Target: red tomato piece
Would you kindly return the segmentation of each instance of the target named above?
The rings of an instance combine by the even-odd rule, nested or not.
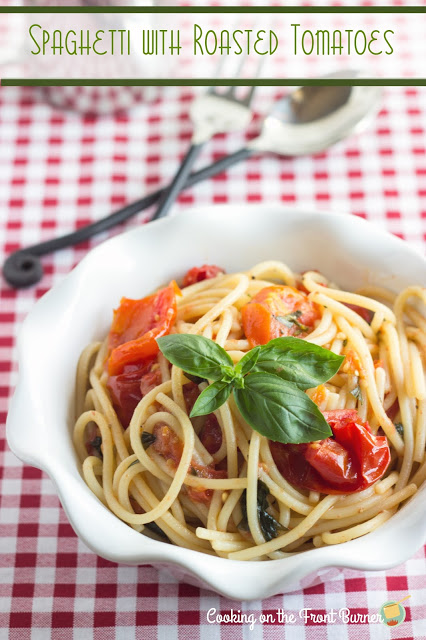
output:
[[[213,413],[206,416],[201,416],[197,417],[198,425],[202,424],[199,434],[200,440],[209,453],[212,454],[216,453],[220,448],[222,443],[222,432],[217,419]],[[200,393],[200,391],[197,384],[191,382],[183,386],[183,391],[187,412],[190,413]]]
[[[127,427],[132,417],[134,411],[138,403],[148,392],[161,383],[161,373],[156,358],[152,358],[137,364],[126,364],[121,374],[110,376],[107,383],[107,387],[115,410],[120,421],[123,426]]]
[[[211,466],[203,466],[192,462],[191,467],[191,472],[198,477],[222,479],[227,478],[227,472],[223,470],[217,470]],[[213,489],[204,489],[196,487],[188,487],[187,489],[189,498],[194,502],[197,502],[205,504],[209,504],[213,494]]]
[[[369,324],[370,324],[373,318],[374,314],[374,312],[358,305],[348,303],[344,303],[345,305],[356,313],[362,318]]]
[[[302,292],[306,294],[307,296],[310,292],[309,291],[304,285],[302,281],[297,281],[296,284],[297,289]]]
[[[180,461],[183,449],[182,443],[174,431],[164,424],[157,424],[154,428],[153,434],[157,437],[153,445],[154,449],[167,460],[170,460],[175,469]],[[192,460],[188,472],[198,477],[205,478],[217,478],[222,479],[227,477],[227,472],[224,470],[216,470],[214,466],[206,466],[200,465]],[[187,487],[188,495],[194,502],[200,502],[205,504],[209,504],[213,494],[213,490],[194,487]]]
[[[303,276],[308,272],[313,272],[319,274],[320,272],[316,269],[309,269],[302,272],[301,273],[301,279],[296,281],[296,285],[297,289],[307,294],[311,293],[310,292],[305,286],[303,283]],[[325,287],[325,283],[320,282],[319,285]]]
[[[222,429],[221,429],[214,413],[210,413],[206,416],[199,416],[196,418],[198,427],[200,428],[199,435],[201,442],[207,450],[212,455],[218,451],[222,445]],[[183,390],[183,396],[185,400],[186,409],[189,415],[200,393],[198,385],[193,382],[184,385]]]
[[[169,286],[149,296],[139,300],[134,300],[125,298],[121,300],[120,307],[114,311],[114,316],[108,340],[109,344],[108,372],[110,376],[116,375],[122,372],[125,365],[138,363],[157,354],[159,349],[155,338],[168,334],[175,320],[177,311],[176,300],[176,294],[180,291],[174,280]]]
[[[271,442],[270,447],[275,462],[281,474],[293,485],[297,487],[329,494],[336,494],[357,492],[366,489],[382,477],[388,466],[390,459],[389,445],[385,436],[374,436],[368,424],[360,422],[357,410],[336,410],[323,413],[333,432],[333,436],[321,441],[302,444],[286,444]]]
[[[222,432],[218,420],[214,414],[210,414],[206,416],[204,424],[199,434],[199,439],[208,452],[212,455],[216,453],[220,448],[222,444]]]
[[[389,408],[386,412],[387,415],[390,419],[393,422],[398,413],[400,409],[399,406],[399,402],[398,397],[394,402]]]
[[[143,509],[135,499],[131,496],[129,496],[129,500],[133,509],[136,514],[141,514],[146,512]]]
[[[199,386],[193,382],[189,382],[183,386],[183,392],[186,408],[188,416],[192,410],[195,403],[200,394]]]
[[[248,303],[242,309],[242,322],[245,334],[252,348],[258,345],[263,345],[275,338],[286,336],[294,336],[301,337],[305,336],[311,331],[316,320],[321,317],[319,306],[309,300],[306,294],[290,286],[271,286],[263,289]]]
[[[225,272],[223,269],[215,265],[203,265],[200,267],[194,267],[189,270],[184,277],[183,282],[183,287],[186,287],[196,283],[204,280],[213,278],[220,274]]]
[[[152,445],[156,452],[163,456],[167,460],[171,460],[174,467],[178,466],[182,454],[183,448],[182,442],[171,428],[164,424],[157,424],[154,428],[153,433],[156,439]]]
[[[328,438],[320,443],[309,443],[305,452],[305,459],[320,475],[324,479],[331,485],[340,487],[344,490],[352,488],[356,485],[358,480],[356,471],[354,468],[352,459],[348,451],[334,439]]]
[[[336,440],[346,448],[358,462],[359,468],[359,476],[361,485],[358,491],[366,488],[378,480],[385,472],[390,460],[390,452],[388,442],[386,436],[374,436],[367,422],[363,423],[359,420],[358,413],[354,410],[343,410],[343,414],[339,410],[324,412],[324,417],[330,425]]]
[[[365,371],[360,359],[358,355],[355,351],[351,349],[347,349],[345,356],[345,362],[348,366],[348,371],[353,374],[365,376]]]

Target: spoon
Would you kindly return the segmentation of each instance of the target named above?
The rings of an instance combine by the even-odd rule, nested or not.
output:
[[[332,80],[337,78],[356,79],[361,76],[357,71],[331,74],[324,77],[324,85],[299,87],[287,96],[278,101],[263,122],[260,134],[241,149],[190,175],[183,188],[188,188],[224,170],[254,154],[271,153],[286,156],[294,156],[314,154],[324,150],[340,140],[366,127],[373,116],[377,113],[381,92],[378,87],[368,86],[335,86],[326,84],[328,79]],[[160,189],[94,223],[81,228],[71,233],[14,252],[6,260],[3,267],[3,276],[13,288],[24,288],[35,284],[40,281],[43,275],[43,268],[39,257],[54,251],[77,244],[126,220],[137,213],[153,205],[164,193],[165,189]]]

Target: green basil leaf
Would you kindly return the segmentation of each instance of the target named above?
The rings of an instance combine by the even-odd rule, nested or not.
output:
[[[164,539],[168,542],[170,541],[162,529],[154,522],[149,522],[144,525],[144,526],[160,537]]]
[[[283,530],[283,526],[267,511],[265,510],[263,511],[258,511],[259,515],[259,523],[263,536],[267,542],[277,537],[279,532]]]
[[[245,387],[241,389],[234,389],[234,397],[238,408],[244,418],[257,432],[271,440],[283,443],[299,443],[310,442],[324,439],[332,434],[331,428],[318,408],[307,395],[293,384],[275,375],[267,373],[252,373],[245,378]]]
[[[396,423],[395,423],[394,427],[395,425],[396,430],[403,440],[404,438],[404,427],[402,423],[400,422]]]
[[[211,380],[220,380],[223,375],[223,369],[233,367],[233,361],[224,349],[213,341],[201,336],[186,334],[174,334],[172,335],[164,336],[157,339],[158,346],[166,358],[172,363],[187,373]]]
[[[266,484],[259,480],[258,479],[257,496],[257,505],[259,524],[263,535],[266,541],[269,541],[277,537],[279,531],[283,530],[283,526],[266,510],[270,507],[270,505],[267,499],[269,494],[269,490]]]
[[[336,374],[344,360],[344,356],[339,356],[328,350],[295,337],[283,337],[272,340],[261,348],[257,361],[252,372],[262,372],[274,374],[304,390],[315,387],[327,381]]]
[[[264,510],[269,507],[269,503],[267,499],[269,494],[269,490],[266,484],[258,479],[257,496],[258,507],[259,507]]]
[[[146,451],[156,440],[156,436],[152,433],[147,431],[143,431],[145,432],[142,432],[141,439],[143,447]]]
[[[252,370],[256,363],[260,353],[261,347],[259,346],[254,348],[245,354],[241,360],[235,366],[235,373],[239,376],[244,376]]]
[[[224,404],[229,397],[232,389],[232,384],[221,381],[217,381],[207,387],[198,397],[189,416],[193,417],[210,414]]]
[[[300,333],[309,331],[309,327],[301,323],[298,319],[302,314],[301,310],[297,310],[284,316],[280,315],[274,316],[276,320],[283,324],[288,328],[293,329],[291,328],[296,328],[296,333],[300,334]]]
[[[91,446],[96,453],[98,458],[99,457],[102,461],[103,459],[103,455],[101,447],[102,443],[102,439],[100,436],[96,436],[90,443]]]
[[[358,382],[354,389],[353,388],[350,392],[352,396],[362,404],[363,402],[363,397],[362,393],[361,388]]]
[[[266,542],[274,539],[283,528],[283,526],[266,510],[270,506],[267,498],[269,494],[269,489],[262,481],[258,481],[257,502],[257,509],[259,525]],[[242,513],[242,518],[237,527],[245,532],[249,530],[247,514],[247,509],[246,490],[244,490],[241,497],[240,502]]]

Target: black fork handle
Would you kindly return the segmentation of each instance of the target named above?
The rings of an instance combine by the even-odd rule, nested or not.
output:
[[[161,218],[166,216],[181,190],[186,182],[192,168],[204,144],[204,143],[191,145],[183,161],[172,182],[163,193],[160,199],[157,209],[153,215],[152,220]]]
[[[58,250],[78,244],[125,221],[140,212],[155,204],[166,191],[167,187],[158,190],[144,197],[97,221],[68,234],[16,251],[7,258],[3,266],[3,275],[6,281],[14,288],[23,288],[31,286],[40,281],[43,275],[43,270],[40,257]],[[224,157],[200,170],[189,175],[182,189],[189,188],[200,182],[220,173],[251,156],[255,151],[249,148],[244,147],[229,155]]]

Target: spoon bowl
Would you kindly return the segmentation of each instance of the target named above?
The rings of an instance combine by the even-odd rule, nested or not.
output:
[[[264,120],[261,132],[248,146],[257,152],[271,152],[280,155],[295,156],[315,154],[325,150],[339,141],[365,128],[377,112],[382,92],[380,88],[372,86],[324,85],[304,86],[297,89],[279,101]],[[341,78],[341,74],[330,74],[323,81]],[[353,72],[350,77],[354,79],[362,77],[357,72]]]

